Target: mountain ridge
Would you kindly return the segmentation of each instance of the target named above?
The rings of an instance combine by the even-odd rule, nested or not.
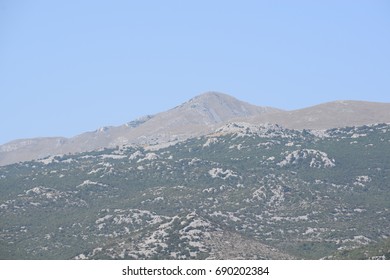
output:
[[[328,129],[328,128],[390,122],[390,103],[368,102],[364,101],[342,100],[324,103],[306,108],[288,111],[275,108],[255,105],[239,100],[227,94],[215,92],[206,92],[191,99],[169,110],[152,115],[147,115],[119,126],[106,126],[94,131],[83,133],[70,138],[58,137],[45,137],[14,140],[0,146],[0,166],[45,157],[50,155],[75,153],[126,145],[138,145],[147,146],[184,140],[189,138],[209,134],[223,124],[236,121],[243,121],[253,124],[270,123],[282,125],[287,128],[300,129]]]
[[[377,123],[388,123],[390,120],[390,103],[386,103],[354,100],[337,100],[299,109],[271,114],[267,116],[266,120],[270,122],[279,124],[288,128],[297,129],[326,129],[340,127],[367,125]],[[256,117],[252,121],[256,122],[263,120]]]

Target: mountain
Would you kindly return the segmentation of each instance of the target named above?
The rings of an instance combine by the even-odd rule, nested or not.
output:
[[[389,188],[390,172],[390,124],[378,124],[320,130],[293,130],[274,124],[253,124],[241,122],[231,122],[220,126],[208,134],[192,137],[168,146],[121,146],[74,154],[55,156],[0,167],[0,259],[342,259],[346,258],[387,259],[390,255],[390,192]]]
[[[40,158],[50,155],[73,153],[86,151],[90,151],[106,147],[112,147],[131,144],[146,145],[150,145],[175,141],[186,139],[194,136],[207,134],[215,129],[219,124],[227,122],[239,117],[248,117],[262,115],[271,112],[277,112],[281,110],[268,107],[261,107],[240,101],[230,96],[220,93],[210,92],[198,96],[181,105],[170,110],[159,114],[146,116],[118,127],[103,127],[95,131],[82,134],[69,139],[63,138],[41,138],[16,140],[0,146],[0,166],[17,162]]]
[[[0,146],[0,166],[54,155],[91,151],[102,148],[109,148],[126,145],[169,145],[192,137],[205,135],[212,132],[220,125],[235,121],[242,121],[253,124],[261,124],[268,123],[279,124],[287,128],[302,129],[326,129],[335,127],[352,126],[379,123],[390,123],[390,103],[380,103],[357,101],[339,101],[327,103],[303,109],[291,111],[286,111],[270,107],[257,106],[244,102],[225,94],[213,92],[209,92],[198,96],[170,110],[154,115],[149,115],[117,127],[104,127],[92,132],[87,132],[71,138],[40,138],[16,140]]]
[[[360,101],[334,101],[302,109],[289,111],[278,112],[269,114],[265,117],[261,116],[260,117],[256,116],[251,122],[262,122],[266,121],[272,123],[276,123],[288,128],[297,129],[326,129],[338,127],[357,126],[379,123],[386,123],[390,122],[390,103],[384,103]]]

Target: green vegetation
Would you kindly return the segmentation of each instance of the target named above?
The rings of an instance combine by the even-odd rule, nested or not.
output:
[[[242,131],[228,132],[191,139],[154,151],[143,148],[119,147],[72,155],[55,156],[40,160],[0,167],[0,259],[34,259],[109,258],[141,259],[270,258],[278,259],[291,258],[315,259],[324,258],[348,259],[389,258],[390,214],[390,126],[385,124],[377,125],[328,130],[321,136],[307,130],[301,131],[283,129],[279,127],[260,127],[257,132],[243,126]]]

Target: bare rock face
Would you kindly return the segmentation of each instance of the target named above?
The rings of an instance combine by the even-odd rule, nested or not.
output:
[[[71,138],[40,138],[16,140],[0,146],[0,166],[45,157],[51,155],[73,153],[95,150],[101,148],[128,145],[140,145],[147,146],[180,141],[189,138],[208,134],[225,124],[236,121],[241,121],[252,124],[261,124],[268,123],[281,125],[287,128],[300,129],[326,129],[330,128],[390,122],[390,103],[380,103],[357,101],[336,101],[298,110],[286,111],[270,107],[261,107],[244,102],[226,94],[214,92],[209,92],[195,97],[184,103],[170,110],[153,115],[149,115],[117,127],[104,127],[92,132],[87,132]]]

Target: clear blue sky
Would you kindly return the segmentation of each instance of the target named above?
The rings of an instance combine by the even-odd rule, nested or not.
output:
[[[263,1],[259,0],[187,1],[130,1],[58,1],[0,0],[0,144],[18,138],[45,136],[71,136],[107,125],[120,125],[139,116],[167,110],[205,91],[220,91],[257,105],[273,106],[284,109],[294,109],[332,100],[349,99],[390,102],[390,1]]]

